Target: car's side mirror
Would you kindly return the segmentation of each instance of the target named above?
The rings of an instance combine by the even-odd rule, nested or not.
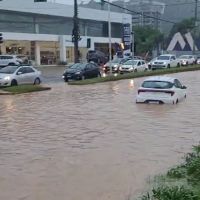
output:
[[[17,75],[21,75],[23,73],[19,71],[18,73],[17,71]]]
[[[182,86],[181,89],[187,89],[187,87],[186,86]]]

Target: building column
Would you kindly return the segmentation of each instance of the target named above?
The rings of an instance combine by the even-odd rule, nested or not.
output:
[[[39,65],[37,66],[41,65],[40,51],[40,47],[39,42],[36,41],[35,44],[35,59],[36,65]]]
[[[5,44],[1,44],[3,45],[0,45],[1,50],[1,54],[6,54],[6,48]]]
[[[62,34],[62,36],[60,36],[59,41],[60,57],[60,62],[67,62],[66,55],[66,49],[65,42],[65,38]]]

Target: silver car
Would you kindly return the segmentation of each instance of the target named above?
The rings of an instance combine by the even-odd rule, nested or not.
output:
[[[144,60],[128,60],[128,61],[124,63],[120,66],[119,70],[122,75],[122,73],[131,72],[144,71],[148,70],[148,66]]]
[[[40,84],[41,82],[41,72],[35,69],[34,67],[30,66],[26,65],[28,66],[8,66],[1,69],[0,70],[0,86],[11,86],[23,84]]]

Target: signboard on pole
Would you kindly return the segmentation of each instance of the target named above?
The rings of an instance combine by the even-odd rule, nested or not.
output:
[[[123,23],[123,36],[124,50],[127,51],[125,50],[130,50],[131,48],[131,28],[129,23],[125,23],[124,25]]]

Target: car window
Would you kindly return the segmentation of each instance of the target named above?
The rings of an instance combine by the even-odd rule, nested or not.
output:
[[[91,64],[87,64],[85,67],[86,71],[87,70],[93,69],[92,68]]]
[[[174,82],[174,86],[177,88],[182,88],[182,85],[178,79],[175,79]]]
[[[142,85],[142,87],[146,88],[150,88],[163,89],[168,89],[173,87],[173,83],[165,81],[144,81]]]
[[[26,72],[26,68],[24,67],[22,68],[21,68],[16,72],[18,73],[21,72],[19,73],[25,74]]]
[[[172,56],[171,59],[174,60],[176,59],[175,56]]]
[[[33,73],[34,71],[32,68],[28,67],[26,67],[26,73]]]
[[[159,60],[170,60],[170,56],[160,56],[156,59]]]
[[[1,69],[0,68],[0,73],[8,74],[12,74],[17,70],[18,66],[8,66],[6,67],[5,67]]]

